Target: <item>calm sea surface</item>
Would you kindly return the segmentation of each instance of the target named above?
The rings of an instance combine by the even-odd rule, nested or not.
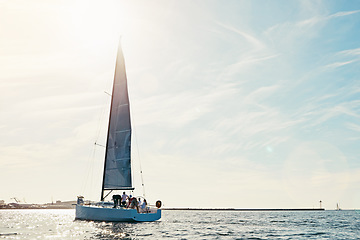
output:
[[[211,211],[207,212],[199,211],[164,211],[161,221],[146,223],[114,223],[79,221],[74,219],[75,210],[0,210],[0,238],[11,239],[161,239],[165,238],[170,239],[360,239],[360,211],[331,211],[309,212],[218,212]]]

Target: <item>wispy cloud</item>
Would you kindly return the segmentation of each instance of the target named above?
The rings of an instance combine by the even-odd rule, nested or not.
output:
[[[225,29],[230,31],[236,33],[242,37],[249,43],[253,46],[254,49],[252,50],[260,50],[264,48],[265,47],[264,43],[257,38],[248,33],[245,32],[241,30],[230,25],[218,22],[217,23],[217,24]]]
[[[306,125],[310,126],[314,126],[322,124],[325,122],[338,116],[350,116],[360,120],[360,116],[357,109],[360,105],[360,100],[356,100],[354,101],[340,103],[334,106],[329,107],[325,107],[321,105],[313,105],[311,110],[306,111],[302,111],[301,115],[303,115],[308,120],[306,124]]]
[[[263,105],[257,110],[250,110],[248,107],[250,102],[246,102],[242,109],[232,116],[227,118],[224,118],[218,122],[214,130],[220,134],[225,132],[229,139],[224,139],[223,145],[231,145],[232,150],[239,149],[249,150],[256,148],[263,148],[269,145],[277,145],[285,141],[289,138],[289,130],[293,127],[301,123],[304,119],[293,119],[289,116],[285,115],[274,108]],[[256,107],[260,105],[255,102]]]
[[[312,26],[319,23],[333,19],[350,15],[360,13],[360,10],[356,10],[358,11],[346,11],[338,12],[333,14],[327,15],[318,15],[308,19],[297,22],[296,25],[300,27],[311,26]]]
[[[308,19],[297,22],[296,25],[299,27],[313,26],[316,24],[333,19],[350,15],[360,13],[360,10],[356,10],[358,11],[346,11],[338,12],[333,14],[327,15],[318,15]]]
[[[248,94],[245,98],[245,103],[249,103],[258,102],[265,98],[266,98],[272,95],[281,88],[280,85],[274,85],[272,86],[267,86],[261,87]]]
[[[353,49],[345,50],[338,53],[340,55],[360,55],[360,48],[355,48]]]
[[[325,66],[323,67],[328,68],[336,68],[340,67],[356,62],[356,60],[349,60],[351,61],[338,62],[332,63]]]
[[[232,76],[237,73],[242,69],[244,68],[253,66],[262,62],[265,61],[275,58],[279,56],[279,54],[273,54],[275,55],[271,55],[260,57],[248,56],[244,56],[242,59],[235,63],[233,63],[226,67],[225,71],[224,72],[224,76],[229,77],[227,76]]]
[[[222,84],[193,91],[190,90],[185,92],[180,93],[175,96],[164,94],[143,99],[138,102],[134,102],[133,105],[138,105],[138,107],[134,107],[135,114],[139,125],[146,124],[161,123],[167,126],[175,126],[179,127],[194,121],[203,115],[213,110],[213,106],[224,97],[234,95],[237,91],[234,84]],[[145,116],[147,117],[140,117]]]
[[[354,14],[360,13],[360,10],[356,10],[354,11],[344,11],[338,12],[334,14],[332,14],[329,16],[327,17],[330,18],[334,18],[346,16]]]
[[[360,61],[360,48],[353,48],[355,49],[351,49],[339,51],[334,54],[331,56],[329,61],[332,62],[324,66],[324,68],[330,68],[328,69],[335,68],[336,68],[351,64],[356,63]]]
[[[312,17],[309,17],[303,20],[297,21],[290,21],[279,23],[275,25],[270,27],[266,30],[265,30],[264,34],[275,43],[278,42],[283,48],[288,46],[289,47],[293,46],[295,42],[300,43],[306,39],[310,39],[318,35],[320,29],[330,20],[351,15],[360,13],[360,9],[355,11],[344,11],[326,15],[318,12],[314,12]]]
[[[348,128],[355,131],[360,132],[360,125],[348,122],[347,124],[346,124]]]

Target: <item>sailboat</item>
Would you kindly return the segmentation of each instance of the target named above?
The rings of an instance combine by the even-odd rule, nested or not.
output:
[[[336,211],[337,209],[338,211],[342,210],[340,207],[339,203],[337,203],[336,207]]]
[[[123,206],[118,206],[114,203],[105,201],[106,197],[115,190],[135,190],[132,184],[131,169],[131,123],[129,101],[127,85],[127,80],[123,53],[120,44],[119,46],[117,56],[111,101],[107,139],[105,155],[103,178],[100,202],[93,204],[85,202],[83,196],[78,196],[76,207],[76,219],[84,220],[105,221],[128,222],[148,222],[155,221],[161,218],[161,201],[157,201],[156,206],[147,206],[145,211],[138,211],[137,209],[127,208]]]

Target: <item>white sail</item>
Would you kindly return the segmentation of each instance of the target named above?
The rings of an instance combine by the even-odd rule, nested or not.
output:
[[[132,189],[131,166],[131,130],[130,113],[128,93],[124,59],[121,47],[119,47],[118,51],[113,88],[108,133],[105,159],[103,183],[103,190],[115,190]]]

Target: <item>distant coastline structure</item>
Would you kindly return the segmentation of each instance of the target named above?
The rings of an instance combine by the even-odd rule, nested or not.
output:
[[[168,211],[323,211],[326,209],[322,208],[287,208],[281,209],[283,208],[255,208],[247,208],[243,209],[235,208],[163,208],[163,210]]]
[[[52,203],[39,204],[23,203],[17,202],[9,203],[5,203],[5,201],[4,200],[0,200],[0,209],[71,209],[75,208],[74,206],[76,203],[76,201],[65,201],[63,202],[59,200],[56,201],[56,203],[50,202]]]

